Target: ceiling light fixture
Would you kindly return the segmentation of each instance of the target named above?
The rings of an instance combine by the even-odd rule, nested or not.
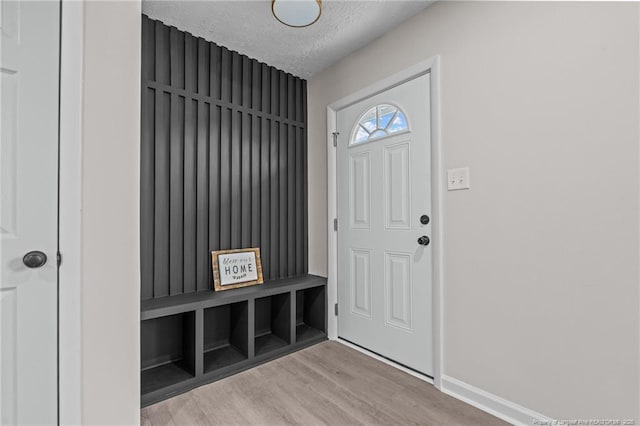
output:
[[[276,19],[285,25],[292,27],[298,28],[310,26],[317,21],[320,17],[322,9],[322,0],[272,0],[272,13]]]

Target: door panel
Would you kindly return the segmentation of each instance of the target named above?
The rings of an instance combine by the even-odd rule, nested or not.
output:
[[[351,273],[352,292],[351,297],[351,312],[367,317],[371,318],[371,263],[370,261],[371,255],[370,251],[365,250],[351,249],[351,263],[350,267]]]
[[[370,157],[368,152],[363,152],[351,156],[350,193],[350,198],[351,226],[355,229],[370,229],[371,205],[370,206],[371,195]]]
[[[412,309],[411,302],[412,264],[411,253],[393,253],[385,252],[385,259],[386,320],[387,324],[406,329],[411,331]]]
[[[0,424],[55,424],[57,420],[57,223],[59,10],[59,2],[3,1],[0,5],[0,93],[1,97],[0,130],[0,267]],[[23,261],[23,255],[34,250],[43,252],[49,260],[39,268],[28,268]]]
[[[423,225],[419,219],[424,214],[431,216],[431,200],[429,78],[426,74],[338,111],[337,118],[339,137],[337,152],[338,218],[338,303],[350,309],[340,309],[338,319],[338,336],[425,374],[432,376],[432,250],[430,245],[420,245],[417,241],[421,235],[430,236],[431,224]]]
[[[384,202],[386,226],[387,229],[411,229],[411,221],[410,176],[410,144],[405,142],[400,144],[384,147]]]

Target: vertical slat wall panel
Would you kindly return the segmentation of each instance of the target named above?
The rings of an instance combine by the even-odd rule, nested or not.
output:
[[[296,274],[295,261],[296,263],[295,240],[295,207],[296,203],[295,182],[295,171],[296,167],[295,160],[296,143],[295,136],[296,126],[289,124],[287,139],[287,192],[288,196],[287,217],[287,260],[287,275],[291,276]],[[295,106],[295,92],[294,77],[291,75],[287,75],[287,118],[293,119],[294,114],[293,109]]]
[[[261,233],[260,242],[263,273],[265,277],[270,277],[275,275],[271,273],[270,238],[270,175],[270,146],[271,128],[270,119],[263,117],[261,120],[261,149],[260,158],[261,172],[260,176],[261,184],[261,197],[260,221]],[[270,95],[270,68],[265,64],[261,64],[262,84],[261,111],[270,111],[271,102]]]
[[[304,218],[307,214],[304,208],[306,197],[306,191],[304,188],[305,169],[304,164],[303,149],[305,128],[297,127],[296,134],[296,177],[295,181],[296,185],[296,243],[296,274],[301,274],[305,272],[306,268],[304,262],[304,239],[299,237],[304,234],[305,230],[304,225]],[[296,78],[295,85],[295,98],[296,102],[295,111],[295,121],[304,121],[302,107],[302,81]]]
[[[221,237],[220,233],[221,227],[221,169],[220,165],[221,161],[221,123],[222,107],[213,104],[210,108],[209,147],[210,152],[209,175],[210,180],[209,201],[209,247],[210,251],[221,249]],[[209,279],[206,285],[203,289],[208,289],[211,281],[212,272],[212,268],[209,266]],[[207,251],[207,263],[210,263],[210,257]],[[202,283],[198,283],[198,288],[200,291]],[[199,256],[204,255],[199,252]]]
[[[187,98],[185,103],[184,152],[184,224],[183,228],[184,238],[183,283],[183,293],[196,292],[196,274],[197,270],[196,261],[197,207],[197,166],[196,133],[198,128],[197,119],[197,113],[198,101],[192,98]],[[185,91],[192,93],[197,92],[198,76],[197,39],[186,33],[185,40]]]
[[[265,279],[271,279],[307,273],[307,212],[306,81],[192,35],[143,16],[142,28],[141,195],[141,299],[212,290],[211,250],[260,246]]]
[[[170,230],[169,235],[169,261],[170,283],[170,294],[177,294],[182,292],[183,254],[184,241],[183,236],[184,183],[183,179],[184,167],[184,97],[172,94],[170,106],[170,160],[170,185],[169,202],[170,206],[169,215]]]
[[[206,290],[209,277],[209,257],[203,254],[209,251],[209,203],[210,181],[209,173],[210,147],[209,138],[210,104],[199,98],[197,105],[197,135],[196,162],[197,166],[196,177],[196,238],[195,258],[196,266],[196,291]],[[202,39],[197,40],[198,48],[197,89],[198,93],[210,96],[210,76],[211,70],[210,47],[208,43]]]
[[[302,112],[302,122],[305,123],[304,131],[302,135],[302,141],[301,145],[303,152],[302,159],[303,175],[304,181],[303,190],[304,194],[303,205],[303,231],[302,235],[303,243],[303,270],[308,272],[308,184],[307,163],[308,159],[307,146],[308,145],[306,124],[308,119],[307,100],[307,84],[306,80],[302,80],[302,102],[301,106]]]
[[[251,241],[250,245],[256,247],[260,247],[260,220],[261,208],[260,201],[261,197],[260,190],[261,169],[260,158],[261,153],[260,149],[261,135],[261,118],[253,114],[251,124]],[[256,61],[251,61],[252,70],[251,93],[251,108],[256,109],[260,109],[260,101],[261,65]]]
[[[143,19],[142,26],[144,43],[142,49],[144,67],[142,71],[141,122],[142,126],[141,155],[141,187],[148,189],[141,193],[140,207],[141,235],[154,235],[154,190],[148,190],[154,187],[155,171],[155,90],[147,87],[144,82],[155,79],[155,25],[148,20]],[[147,238],[141,240],[141,299],[153,298],[154,252],[154,238]]]
[[[270,130],[271,134],[270,141],[270,172],[269,176],[270,188],[270,204],[271,208],[270,213],[270,227],[271,231],[270,236],[270,254],[271,276],[280,276],[279,261],[279,224],[279,192],[278,188],[279,182],[279,148],[280,122],[272,119],[270,121]],[[271,66],[271,103],[270,112],[273,114],[279,114],[279,79],[278,72]]]
[[[279,150],[279,163],[278,167],[279,175],[279,182],[278,186],[279,196],[279,217],[280,219],[278,228],[279,240],[279,275],[283,276],[287,276],[287,237],[286,233],[288,216],[287,215],[287,156],[288,124],[284,121],[280,121]],[[279,80],[279,116],[286,117],[287,112],[287,76],[283,73],[278,73]]]
[[[252,191],[251,182],[251,141],[252,137],[251,132],[251,122],[254,115],[242,112],[241,117],[241,200],[240,204],[241,208],[241,221],[240,225],[241,235],[240,247],[251,247],[251,215],[252,211],[251,200]],[[242,55],[241,86],[242,96],[241,105],[246,108],[250,108],[251,100],[251,65],[248,57]]]

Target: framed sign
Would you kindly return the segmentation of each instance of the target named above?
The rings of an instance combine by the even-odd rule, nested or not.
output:
[[[214,287],[216,291],[225,290],[255,285],[263,283],[263,278],[259,248],[249,248],[243,249],[212,251],[212,261],[214,280]]]

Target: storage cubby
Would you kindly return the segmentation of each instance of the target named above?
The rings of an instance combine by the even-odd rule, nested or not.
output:
[[[215,371],[232,365],[247,359],[249,342],[248,329],[248,301],[234,303],[210,308],[204,310],[204,352],[203,367],[205,373]]]
[[[326,340],[326,278],[310,275],[268,281],[261,285],[216,292],[209,291],[171,296],[143,301],[141,305],[141,343],[142,384],[141,404],[146,406],[201,385],[220,379],[319,342]]]
[[[326,286],[319,286],[311,288],[296,291],[296,341],[301,342],[311,340],[325,335],[326,331],[325,319],[326,319]]]
[[[266,297],[255,299],[255,355],[258,356],[271,352],[291,344],[291,302],[290,293],[284,293]]]
[[[195,312],[186,312],[184,313],[145,320],[141,322],[141,393],[145,394],[188,380],[195,376]]]

